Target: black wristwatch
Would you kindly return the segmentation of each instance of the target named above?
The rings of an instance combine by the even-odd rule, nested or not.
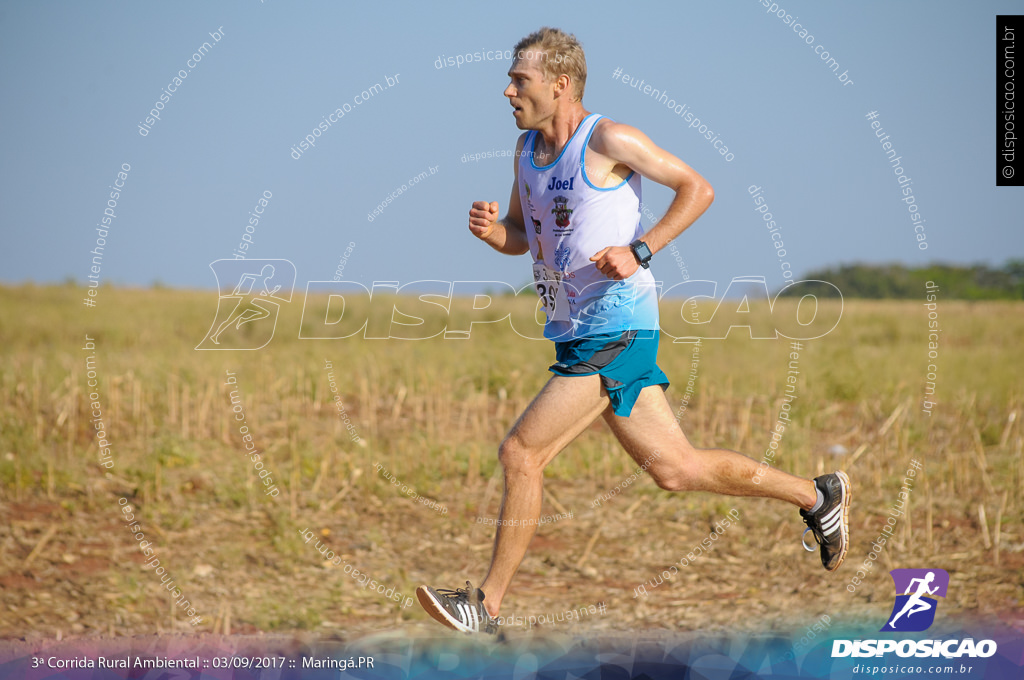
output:
[[[652,252],[646,243],[642,239],[638,239],[630,244],[630,248],[634,255],[637,259],[640,266],[646,269],[649,269],[649,262],[652,257]]]

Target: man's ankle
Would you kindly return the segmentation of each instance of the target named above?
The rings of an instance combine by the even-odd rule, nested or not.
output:
[[[483,605],[488,614],[493,617],[497,617],[498,612],[500,609],[501,599],[495,595],[489,595],[487,590],[483,587],[478,588],[484,593]]]

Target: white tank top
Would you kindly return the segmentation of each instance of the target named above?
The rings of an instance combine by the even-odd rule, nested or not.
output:
[[[544,333],[546,338],[562,341],[599,334],[635,329],[658,329],[658,299],[655,279],[649,269],[640,268],[625,281],[609,280],[589,259],[605,247],[626,246],[643,235],[640,212],[641,194],[641,176],[633,172],[616,187],[600,188],[592,185],[585,171],[586,148],[594,128],[602,116],[592,113],[582,121],[556,160],[548,166],[537,167],[533,153],[537,131],[528,132],[519,161],[519,187],[530,251],[534,260],[533,270],[536,289],[547,317]]]

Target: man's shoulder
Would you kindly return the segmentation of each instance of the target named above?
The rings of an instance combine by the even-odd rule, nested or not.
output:
[[[627,141],[635,136],[640,131],[629,125],[602,116],[595,124],[588,145],[594,150],[600,153],[605,153],[609,148]]]

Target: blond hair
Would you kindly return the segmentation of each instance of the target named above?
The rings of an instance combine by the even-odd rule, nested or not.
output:
[[[573,84],[575,101],[582,101],[587,73],[586,62],[583,48],[574,35],[566,33],[556,28],[544,27],[521,39],[514,48],[514,57],[518,59],[528,57],[532,54],[542,57],[540,67],[546,80],[553,80],[563,74],[568,75]]]

